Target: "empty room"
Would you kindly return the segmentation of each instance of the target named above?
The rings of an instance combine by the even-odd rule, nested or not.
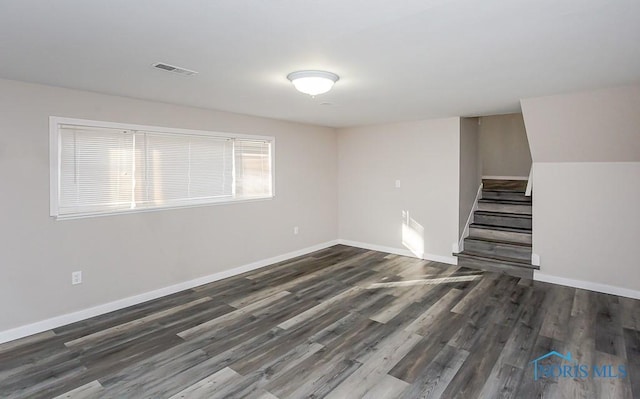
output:
[[[640,260],[635,252],[640,239],[640,8],[638,0],[409,0],[405,1],[305,0],[0,0],[0,398],[332,399],[501,398],[640,398]]]

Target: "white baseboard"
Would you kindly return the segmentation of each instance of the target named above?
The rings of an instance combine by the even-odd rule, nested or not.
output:
[[[344,245],[377,251],[381,252],[385,252],[398,255],[416,258],[418,258],[415,254],[408,250],[400,248],[390,247],[354,241],[349,240],[339,239],[337,243]],[[457,257],[449,256],[444,256],[424,253],[421,259],[439,262],[453,265],[457,265]]]
[[[640,291],[604,284],[586,281],[570,279],[568,278],[555,276],[541,273],[537,271],[534,271],[534,280],[544,282],[562,285],[577,288],[625,297],[636,299],[640,299]]]
[[[135,305],[185,290],[257,269],[313,252],[339,244],[339,240],[334,240],[255,262],[213,274],[141,294],[129,297],[75,312],[62,315],[0,332],[0,344],[46,331],[72,323]]]
[[[528,176],[482,176],[482,179],[499,180],[528,180]]]

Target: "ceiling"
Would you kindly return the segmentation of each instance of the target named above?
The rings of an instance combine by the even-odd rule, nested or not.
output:
[[[640,1],[636,0],[169,0],[0,0],[0,77],[118,95],[336,127],[454,116],[476,116],[518,111],[521,98],[640,82]],[[295,91],[285,75],[300,69],[325,69],[341,76],[331,92],[313,98]],[[200,72],[195,76],[185,77],[153,69],[150,65],[160,61]]]

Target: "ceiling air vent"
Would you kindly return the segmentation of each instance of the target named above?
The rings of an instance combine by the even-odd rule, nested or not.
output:
[[[197,74],[198,72],[191,70],[171,65],[164,63],[157,63],[152,65],[154,66],[152,67],[159,69],[169,72],[170,72],[186,76],[191,76]]]

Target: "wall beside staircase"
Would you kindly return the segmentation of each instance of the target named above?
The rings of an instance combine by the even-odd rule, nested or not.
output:
[[[456,260],[452,255],[452,244],[458,241],[459,191],[460,118],[447,118],[420,121],[338,129],[339,186],[339,238],[350,244],[391,252],[417,256],[454,264]],[[396,180],[400,180],[400,188],[395,187]]]
[[[539,279],[622,295],[640,298],[640,262],[635,250],[640,240],[640,85],[522,100],[521,102],[534,164],[533,183],[533,253],[540,255],[540,270],[535,276]]]
[[[541,256],[541,274],[623,288],[640,292],[640,260],[636,249],[640,241],[640,162],[626,163],[535,163],[534,180],[533,213],[533,251]]]
[[[487,176],[501,176],[528,177],[532,161],[522,113],[511,114],[485,116],[480,118],[479,137],[479,150],[482,167],[482,175]]]
[[[478,118],[461,118],[460,125],[460,147],[459,160],[460,164],[459,193],[459,228],[458,237],[462,236],[469,216],[474,205],[482,177],[478,145]]]
[[[634,85],[587,92],[527,99],[521,101],[533,162],[640,162],[640,84]]]

